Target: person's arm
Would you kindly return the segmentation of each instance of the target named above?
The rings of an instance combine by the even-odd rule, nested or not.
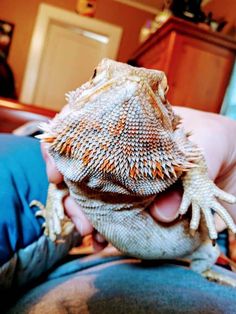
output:
[[[17,136],[10,134],[0,134],[0,176],[1,180],[0,199],[1,209],[0,222],[0,288],[1,292],[11,289],[15,291],[36,281],[56,264],[67,256],[71,248],[81,243],[81,237],[75,230],[66,236],[66,241],[56,244],[43,234],[42,224],[44,220],[35,215],[39,208],[36,206],[32,206],[32,201],[44,204],[46,203],[48,188],[48,181],[45,169],[45,164],[40,152],[40,146],[38,140],[31,137]]]

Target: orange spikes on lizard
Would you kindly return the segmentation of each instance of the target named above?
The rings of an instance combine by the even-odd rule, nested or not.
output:
[[[135,164],[134,166],[130,168],[130,170],[129,174],[132,179],[136,179],[139,172],[138,168],[137,168]]]
[[[164,176],[164,175],[162,171],[162,167],[160,163],[158,162],[156,162],[157,175],[158,174],[163,180]]]

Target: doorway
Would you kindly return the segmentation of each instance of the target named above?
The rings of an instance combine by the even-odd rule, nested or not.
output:
[[[59,8],[44,4],[41,4],[39,9],[33,34],[26,67],[20,99],[21,102],[28,103],[56,110],[60,110],[65,103],[64,97],[65,93],[76,88],[86,81],[91,75],[95,67],[102,58],[107,57],[112,59],[116,58],[122,34],[122,28],[96,19],[82,16]]]

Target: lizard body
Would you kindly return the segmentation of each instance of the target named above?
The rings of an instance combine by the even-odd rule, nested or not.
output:
[[[93,77],[86,83],[68,95],[68,107],[57,116],[48,124],[42,126],[44,133],[41,137],[43,141],[50,143],[49,151],[53,158],[59,171],[63,174],[70,193],[83,209],[93,225],[107,240],[124,253],[143,259],[162,259],[188,257],[192,260],[192,268],[200,273],[208,269],[215,263],[219,253],[217,246],[212,246],[211,241],[218,238],[211,210],[216,211],[232,231],[236,233],[236,228],[232,218],[218,202],[216,197],[231,203],[236,202],[235,197],[222,191],[208,178],[206,165],[201,151],[188,139],[188,135],[179,127],[180,119],[173,111],[165,96],[168,88],[165,74],[160,71],[134,67],[104,58],[98,66]],[[184,192],[179,214],[184,215],[192,204],[192,217],[190,221],[185,217],[170,224],[156,223],[146,210],[157,195],[176,182],[179,178],[183,181]],[[63,214],[57,215],[57,201],[52,208],[45,212],[47,233],[54,239],[61,231],[59,222],[63,220]],[[47,229],[53,229],[53,223],[47,223],[47,219],[58,226],[50,233]]]

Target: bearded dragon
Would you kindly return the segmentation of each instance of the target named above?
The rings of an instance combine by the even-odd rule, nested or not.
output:
[[[49,123],[41,126],[44,132],[40,137],[42,141],[50,143],[49,152],[55,161],[57,168],[63,175],[70,194],[79,204],[95,228],[110,242],[123,253],[142,259],[155,259],[190,258],[192,269],[201,273],[211,268],[220,254],[217,246],[211,245],[217,236],[212,210],[222,218],[232,232],[236,233],[236,227],[233,220],[225,208],[216,199],[232,203],[236,202],[236,197],[221,190],[208,178],[206,163],[200,149],[189,140],[189,136],[180,127],[180,117],[176,115],[166,97],[168,88],[166,76],[162,71],[139,68],[104,58],[97,67],[92,78],[80,87],[66,95],[68,106]],[[179,213],[182,218],[170,224],[162,224],[155,221],[146,210],[156,197],[160,193],[175,183],[179,178],[182,182],[184,191]],[[52,185],[49,191],[49,201],[45,208],[41,208],[38,214],[46,216],[45,232],[54,241],[62,233],[66,221],[61,200],[62,196],[56,199],[54,195],[58,195],[58,188]],[[192,215],[190,222],[185,214],[191,206]]]

